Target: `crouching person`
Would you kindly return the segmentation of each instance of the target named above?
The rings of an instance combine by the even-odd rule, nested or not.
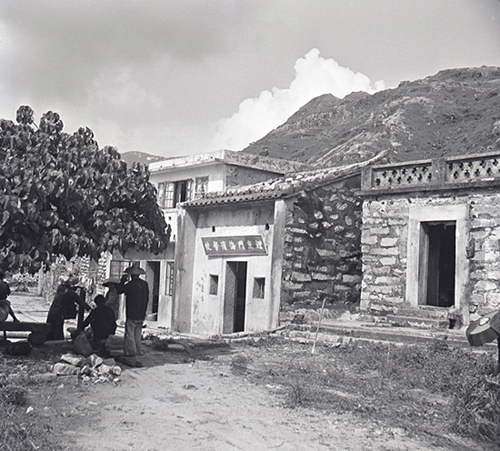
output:
[[[93,347],[100,353],[107,354],[106,346],[105,345],[107,338],[115,333],[116,329],[116,323],[113,309],[105,304],[105,297],[101,295],[97,295],[94,300],[96,308],[91,311],[79,328],[82,332],[89,324],[91,326],[93,337]]]

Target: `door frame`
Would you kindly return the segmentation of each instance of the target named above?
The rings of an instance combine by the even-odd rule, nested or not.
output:
[[[244,291],[245,293],[244,304],[243,332],[246,328],[246,312],[248,293],[248,261],[244,260],[224,260],[225,269],[224,290],[222,298],[222,312],[223,310],[221,329],[221,333],[225,334],[230,333],[234,333],[235,323],[236,325],[238,276],[234,270],[234,265],[245,264],[245,282]],[[228,315],[232,316],[230,320],[228,319]],[[229,325],[231,329],[229,332]]]
[[[432,222],[455,222],[456,226],[455,247],[456,252],[455,271],[455,286],[454,309],[460,314],[464,325],[469,324],[469,314],[467,302],[467,290],[469,278],[469,261],[466,255],[466,249],[469,241],[470,227],[470,208],[468,204],[459,204],[455,205],[444,205],[420,206],[410,205],[408,231],[406,289],[406,300],[413,309],[426,304],[427,286],[427,273],[428,239],[424,230],[423,223]]]

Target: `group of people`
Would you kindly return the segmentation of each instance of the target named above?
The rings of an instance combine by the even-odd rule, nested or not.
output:
[[[82,332],[90,325],[92,331],[93,345],[99,350],[104,350],[107,338],[116,332],[116,321],[119,315],[119,294],[125,294],[125,316],[124,355],[132,357],[143,355],[141,344],[142,328],[146,314],[149,297],[149,287],[146,281],[139,277],[146,272],[139,266],[135,264],[128,268],[120,280],[108,279],[104,283],[108,290],[105,296],[97,295],[94,300],[96,306],[93,310],[75,291],[77,279],[69,279],[58,287],[54,300],[49,310],[47,321],[51,326],[48,339],[56,340],[63,339],[63,327],[65,319],[76,317],[76,306],[91,311],[83,322],[78,325],[77,331]]]
[[[96,307],[92,308],[77,292],[79,279],[75,277],[70,277],[58,286],[52,303],[49,309],[46,322],[51,326],[47,336],[47,340],[64,340],[64,320],[77,318],[77,307],[90,312],[86,318],[77,326],[77,332],[83,332],[89,325],[92,332],[93,344],[99,351],[103,350],[107,338],[115,333],[119,314],[119,294],[125,294],[125,316],[124,355],[132,357],[143,355],[141,344],[142,329],[146,314],[149,297],[149,287],[147,282],[139,277],[146,272],[136,264],[125,269],[125,273],[120,280],[114,279],[108,279],[104,283],[108,290],[105,296],[97,295],[94,300]],[[8,283],[4,280],[5,272],[0,268],[0,322],[5,321],[10,314],[14,322],[18,320],[7,298],[11,292]]]
[[[77,305],[90,312],[83,322],[76,327],[78,332],[84,331],[89,325],[92,331],[93,344],[99,351],[104,349],[107,338],[116,332],[116,321],[119,315],[119,294],[125,294],[125,316],[124,355],[132,357],[143,355],[141,344],[142,328],[146,314],[149,297],[149,287],[147,282],[139,277],[146,272],[136,264],[128,268],[120,280],[108,279],[104,283],[108,290],[105,296],[97,295],[94,300],[96,306],[93,310],[76,292],[76,286],[78,279],[70,278],[59,286],[48,314],[47,323],[51,324],[48,340],[58,340],[64,338],[64,320],[70,318],[76,318],[76,309]]]

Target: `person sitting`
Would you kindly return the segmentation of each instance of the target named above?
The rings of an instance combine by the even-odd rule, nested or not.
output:
[[[0,268],[0,322],[6,321],[10,314],[14,322],[19,322],[19,321],[11,307],[10,303],[7,299],[11,292],[9,286],[7,282],[3,280],[5,276],[5,272]]]
[[[96,307],[89,314],[78,329],[82,331],[89,325],[91,326],[94,344],[98,351],[106,352],[105,343],[108,337],[116,332],[116,323],[113,309],[105,304],[105,297],[102,295],[97,295],[94,300]]]

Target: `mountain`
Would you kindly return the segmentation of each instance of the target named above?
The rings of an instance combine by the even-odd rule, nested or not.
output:
[[[384,150],[388,151],[385,162],[398,162],[447,156],[464,155],[500,150],[500,67],[483,67],[477,68],[465,68],[445,70],[421,80],[402,82],[397,88],[384,90],[371,95],[363,92],[353,93],[342,99],[326,94],[313,99],[296,112],[283,124],[242,151],[250,153],[285,159],[292,159],[312,164],[318,167],[340,165],[366,160]]]
[[[125,152],[125,153],[121,154],[121,159],[126,162],[129,167],[135,162],[139,162],[148,165],[153,162],[165,160],[167,158],[156,155],[148,154],[143,152],[135,151]]]

